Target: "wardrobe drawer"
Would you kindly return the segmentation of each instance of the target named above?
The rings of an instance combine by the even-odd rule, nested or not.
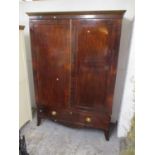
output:
[[[76,119],[77,117],[77,122],[81,123],[86,126],[88,127],[101,128],[108,128],[109,124],[109,121],[110,117],[103,114],[98,115],[100,114],[85,113],[81,112],[76,114],[77,115]]]
[[[72,114],[71,116],[70,111],[66,110],[53,109],[49,111],[49,117],[55,121],[59,121],[72,122],[73,118],[72,120]]]

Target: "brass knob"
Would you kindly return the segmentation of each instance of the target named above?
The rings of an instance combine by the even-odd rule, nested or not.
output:
[[[54,117],[57,113],[56,111],[52,111],[51,113]]]
[[[90,117],[86,117],[85,121],[86,119],[86,122],[90,123],[91,122],[91,118]]]

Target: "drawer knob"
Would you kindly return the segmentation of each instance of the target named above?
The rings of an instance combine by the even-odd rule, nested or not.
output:
[[[86,119],[86,122],[90,123],[91,122],[91,118],[90,117],[86,117],[85,121]]]
[[[53,116],[57,115],[57,112],[56,111],[52,111],[51,113]]]

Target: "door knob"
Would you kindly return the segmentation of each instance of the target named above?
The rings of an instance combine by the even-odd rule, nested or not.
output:
[[[105,66],[104,67],[105,72],[106,71],[109,70],[109,66],[107,65]]]

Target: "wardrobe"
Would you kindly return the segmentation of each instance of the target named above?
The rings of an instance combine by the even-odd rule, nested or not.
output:
[[[34,81],[35,91],[35,96],[37,108],[37,124],[40,125],[42,118],[47,118],[60,123],[73,127],[84,127],[102,129],[105,134],[105,138],[109,141],[109,135],[113,101],[118,58],[121,32],[122,19],[125,12],[124,10],[116,10],[114,11],[101,11],[67,12],[32,12],[26,13],[29,15],[32,61]]]

